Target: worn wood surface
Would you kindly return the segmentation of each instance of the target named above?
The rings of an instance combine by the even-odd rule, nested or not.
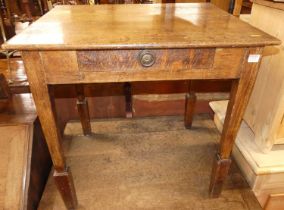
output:
[[[134,97],[133,102],[133,115],[137,117],[147,116],[174,115],[183,115],[184,111],[184,96],[177,98],[176,95],[187,92],[187,85],[186,81],[165,81],[155,82],[139,82],[131,83],[131,92]],[[126,102],[123,95],[125,95],[124,91],[123,84],[113,83],[103,83],[99,84],[84,84],[84,90],[85,96],[88,97],[88,103],[90,115],[91,118],[116,117],[121,117],[125,116],[125,110]],[[79,119],[78,113],[73,107],[77,105],[75,99],[77,96],[74,85],[58,85],[53,88],[54,92],[56,107],[58,114],[59,121],[61,132],[62,130],[68,120],[72,120]],[[194,81],[196,92],[200,93],[211,92],[218,92],[218,95],[214,94],[207,98],[202,97],[198,99],[196,107],[196,113],[209,113],[210,111],[207,101],[219,99],[227,99],[227,97],[223,97],[223,92],[229,92],[231,83],[231,80],[207,80],[206,83],[199,81]],[[10,60],[11,70],[11,74],[8,74],[7,69],[7,62],[3,60],[0,60],[0,72],[3,72],[6,76],[13,75],[9,78],[14,82],[10,86],[11,94],[29,93],[30,91],[23,65],[23,61],[18,58]],[[159,100],[157,100],[157,94],[162,94]],[[148,98],[144,98],[146,94],[151,94]],[[165,98],[163,94],[167,94]],[[143,95],[143,97],[139,97],[139,95]]]
[[[47,81],[62,81],[66,80],[67,77],[70,83],[72,80],[72,82],[82,78],[78,68],[77,56],[75,51],[63,51],[59,52],[55,51],[47,51],[43,52],[39,52],[44,68],[44,74],[41,76],[45,76]]]
[[[40,52],[42,58],[46,76],[46,80],[48,84],[86,83],[95,83],[142,81],[173,80],[198,79],[227,79],[238,78],[240,73],[240,69],[244,58],[245,48],[229,48],[205,49],[204,48],[191,50],[182,49],[176,50],[172,49],[168,50],[148,50],[156,57],[156,61],[151,67],[143,67],[140,63],[138,57],[139,52],[143,52],[143,50],[119,50],[78,52],[78,57],[75,56],[73,51],[64,51],[60,52],[54,51],[44,51]],[[64,62],[62,69],[55,68],[62,62]]]
[[[209,188],[209,193],[212,198],[216,198],[220,196],[221,193],[223,188],[224,180],[226,179],[232,162],[230,158],[225,159],[220,157],[219,154],[216,154],[216,156],[213,161],[212,171],[211,174],[211,178]]]
[[[179,48],[208,47],[259,46],[275,44],[280,44],[278,40],[265,33],[230,15],[211,4],[205,3],[198,3],[194,4],[178,4],[110,5],[88,6],[83,5],[71,6],[59,6],[49,12],[34,23],[27,29],[3,45],[4,49],[32,50],[93,49],[101,49],[134,48],[138,49],[145,48]]]
[[[262,48],[252,48],[248,50],[246,58],[243,65],[241,74],[240,79],[234,81],[232,86],[230,98],[225,119],[222,133],[220,143],[218,158],[213,166],[211,178],[210,189],[210,193],[213,198],[220,195],[222,187],[222,183],[226,177],[228,170],[227,170],[230,164],[229,160],[237,134],[241,124],[242,118],[249,100],[258,71],[259,62],[251,63],[248,62],[248,58],[250,54],[262,54]]]
[[[26,70],[29,80],[30,84],[30,88],[32,92],[35,102],[37,109],[37,113],[41,122],[43,130],[51,156],[55,170],[55,171],[59,176],[54,176],[56,183],[58,180],[62,182],[58,183],[58,189],[61,193],[63,199],[67,207],[72,209],[76,208],[77,203],[76,198],[76,193],[74,189],[72,177],[69,171],[66,171],[66,165],[65,160],[62,149],[61,140],[61,135],[57,123],[55,107],[54,101],[54,97],[50,97],[49,93],[53,94],[53,90],[49,91],[48,85],[45,83],[43,66],[41,65],[40,54],[35,51],[30,52],[25,52],[21,54],[24,60]],[[68,191],[66,194],[66,190]]]
[[[228,105],[226,116],[224,124],[224,128],[222,133],[220,145],[220,151],[221,159],[225,159],[229,158],[236,135],[241,123],[242,117],[244,113],[250,97],[258,71],[259,63],[261,62],[249,63],[247,59],[248,59],[249,55],[253,54],[257,54],[261,55],[263,48],[252,48],[247,52],[247,56],[244,62],[242,72],[239,80],[235,80],[232,86],[229,104]]]
[[[89,7],[81,6],[76,7],[68,6],[56,8],[3,46],[7,49],[11,48],[23,50],[23,56],[31,90],[34,96],[38,114],[45,134],[56,172],[60,176],[55,176],[56,182],[67,208],[75,208],[77,203],[72,178],[68,172],[61,146],[61,138],[57,125],[53,99],[48,95],[55,92],[49,89],[48,84],[59,84],[120,82],[169,80],[210,79],[235,79],[231,94],[231,98],[221,140],[219,155],[221,162],[228,161],[232,148],[257,72],[258,63],[248,63],[248,58],[251,53],[261,56],[263,46],[267,45],[280,44],[278,40],[223,12],[210,4],[152,4],[154,5],[108,6]],[[211,182],[211,194],[218,197],[221,191],[220,187],[227,174],[229,164],[221,164],[219,170],[213,170]],[[155,55],[157,64],[153,63],[152,56],[146,56],[143,70],[137,64],[137,52],[146,48]],[[188,52],[193,53],[192,57],[184,56]],[[79,29],[85,33],[71,33]],[[129,19],[132,13],[136,18]],[[259,48],[248,48],[259,45]],[[188,48],[178,50],[173,48]],[[79,54],[82,49],[83,57]],[[179,57],[183,58],[181,63]],[[109,51],[99,51],[104,49]],[[108,33],[111,29],[112,33]]]
[[[212,68],[214,60],[215,51],[214,47],[210,49],[194,49],[196,50],[185,49],[163,50],[164,49],[147,51],[155,58],[154,64],[150,67],[143,67],[139,58],[139,54],[144,50],[130,50],[108,51],[100,50],[102,51],[78,51],[78,63],[80,71],[108,71],[106,72],[115,71],[131,71],[154,70],[159,70],[163,69],[169,71],[179,71],[190,69],[208,69]]]
[[[53,176],[55,183],[60,192],[66,207],[68,210],[70,209],[71,210],[76,209],[76,208],[78,204],[76,193],[74,186],[72,174],[69,167],[65,171],[61,171],[61,172],[54,171]]]
[[[30,88],[32,92],[36,107],[37,107],[37,113],[42,124],[43,131],[51,154],[53,163],[55,168],[59,171],[63,171],[65,168],[65,161],[63,155],[62,148],[60,142],[61,137],[57,127],[55,114],[53,105],[51,100],[50,100],[48,87],[44,79],[44,72],[42,68],[40,56],[38,52],[26,52],[22,54],[25,65],[26,70],[29,80]]]

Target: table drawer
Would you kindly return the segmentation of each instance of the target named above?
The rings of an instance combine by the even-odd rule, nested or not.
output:
[[[140,50],[90,50],[68,51],[49,51],[41,52],[41,56],[44,67],[45,74],[47,82],[51,84],[77,83],[108,82],[143,81],[174,80],[201,79],[223,79],[238,78],[242,64],[246,55],[247,48],[202,48],[198,49],[162,49]]]
[[[109,51],[105,50],[91,51],[77,51],[79,69],[82,71],[112,71],[116,72],[123,71],[158,71],[162,70],[167,71],[175,71],[193,69],[198,69],[202,68],[207,69],[212,68],[214,61],[215,52],[215,48],[210,49],[181,49],[137,50],[123,50]]]

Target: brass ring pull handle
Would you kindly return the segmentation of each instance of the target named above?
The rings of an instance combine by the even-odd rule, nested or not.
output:
[[[152,66],[155,62],[156,59],[154,55],[150,52],[146,50],[144,50],[140,52],[139,56],[139,60],[142,66],[144,67],[148,67]]]

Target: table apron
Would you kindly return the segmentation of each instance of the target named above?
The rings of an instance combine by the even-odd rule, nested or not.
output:
[[[242,65],[246,56],[247,48],[203,48],[199,49],[155,49],[147,50],[143,49],[139,50],[95,50],[61,51],[40,51],[40,56],[42,61],[46,83],[49,84],[88,83],[124,82],[139,81],[179,80],[198,79],[228,79],[239,78]]]

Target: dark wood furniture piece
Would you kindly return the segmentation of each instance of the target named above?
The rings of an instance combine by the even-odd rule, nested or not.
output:
[[[52,165],[50,156],[40,123],[37,116],[33,100],[31,94],[12,94],[4,75],[0,73],[0,130],[1,136],[0,141],[1,155],[0,166],[1,170],[0,175],[1,175],[0,182],[1,186],[0,197],[0,209],[14,209],[33,210],[37,209],[42,194]]]
[[[34,98],[38,113],[52,158],[55,171],[54,178],[57,186],[68,209],[74,209],[77,205],[77,198],[70,169],[66,164],[61,144],[61,137],[57,126],[52,87],[56,84],[72,84],[76,85],[92,83],[175,80],[190,80],[229,79],[233,80],[229,105],[218,152],[214,161],[210,186],[210,196],[217,197],[221,192],[222,184],[226,177],[231,163],[230,156],[236,135],[256,77],[260,60],[264,46],[281,44],[279,40],[243,22],[208,3],[199,4],[160,4],[138,5],[62,6],[57,7],[34,23],[26,30],[3,45],[4,49],[16,49],[22,51],[31,91]],[[186,125],[190,127],[192,109],[186,109]],[[195,104],[190,101],[186,104]]]

